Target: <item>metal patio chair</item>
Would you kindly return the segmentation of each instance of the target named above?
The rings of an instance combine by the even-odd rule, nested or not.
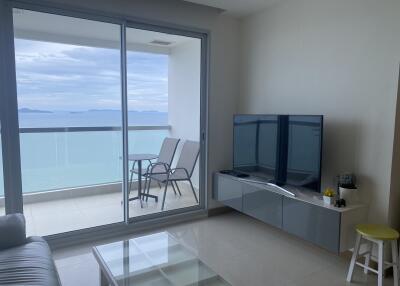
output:
[[[197,203],[199,202],[194,188],[191,179],[197,160],[199,156],[200,148],[199,142],[191,141],[188,140],[184,142],[179,159],[175,168],[171,168],[170,165],[162,164],[155,164],[149,165],[149,171],[147,175],[149,181],[147,185],[147,193],[149,193],[151,182],[153,180],[165,184],[164,193],[162,204],[162,210],[164,210],[165,201],[168,184],[170,184],[175,192],[175,185],[180,193],[179,188],[176,182],[188,181],[192,190],[195,199]],[[161,173],[155,173],[154,171],[155,169],[162,170],[156,166],[164,165],[164,170],[169,169],[167,172]]]
[[[150,165],[155,167],[150,170],[155,173],[164,173],[168,172],[171,165],[180,139],[166,137],[163,141],[158,157],[155,163],[149,161],[149,165],[146,172],[142,173],[142,177],[145,177],[146,181],[145,182],[144,190],[146,190],[147,184],[147,179]],[[134,161],[131,171],[129,189],[130,192],[133,180],[133,174],[138,174],[138,170],[135,167],[135,163]],[[161,189],[161,185],[160,186]]]

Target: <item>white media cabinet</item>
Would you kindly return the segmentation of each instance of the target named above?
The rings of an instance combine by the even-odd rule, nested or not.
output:
[[[355,225],[366,221],[368,207],[364,204],[356,204],[341,208],[336,207],[324,204],[321,195],[317,193],[299,189],[292,187],[287,189],[296,195],[292,196],[274,187],[252,182],[255,178],[247,178],[243,179],[233,176],[216,172],[213,177],[213,198],[223,204],[248,215],[306,240],[332,252],[338,253],[346,251],[354,247],[355,239]]]

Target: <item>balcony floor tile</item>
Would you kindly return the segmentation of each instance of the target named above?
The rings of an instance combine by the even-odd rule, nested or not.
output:
[[[24,206],[24,211],[26,218],[28,235],[38,235],[43,236],[108,224],[120,222],[123,220],[123,207],[121,204],[122,197],[121,192],[108,193],[86,196],[47,201],[32,203],[26,203]],[[180,183],[180,188],[183,196],[175,195],[171,187],[168,188],[166,199],[165,210],[170,210],[197,205],[189,186],[184,183]],[[150,189],[150,193],[159,196],[159,200],[157,204],[153,198],[147,202],[143,201],[143,208],[141,208],[138,200],[131,201],[129,206],[131,218],[159,212],[161,211],[161,205],[164,188],[155,187]],[[137,195],[137,191],[132,191],[129,197],[133,197]]]

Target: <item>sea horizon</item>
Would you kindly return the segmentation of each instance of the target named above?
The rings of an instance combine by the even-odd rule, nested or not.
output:
[[[65,127],[114,127],[122,125],[122,114],[120,110],[110,109],[93,109],[78,111],[73,111],[45,110],[22,108],[19,111],[19,128],[42,128]],[[133,110],[128,112],[128,126],[139,126],[168,125],[168,112],[148,110],[142,111]]]

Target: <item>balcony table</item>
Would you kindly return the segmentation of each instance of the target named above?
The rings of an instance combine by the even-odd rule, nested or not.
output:
[[[158,196],[142,193],[142,161],[150,161],[158,158],[158,155],[154,154],[129,154],[128,156],[128,160],[130,161],[137,162],[138,164],[138,196],[131,198],[129,198],[129,202],[134,200],[139,199],[141,206],[143,208],[142,197],[147,197],[154,198],[157,203],[158,199]],[[133,162],[132,170],[132,172],[134,167],[134,163]]]

